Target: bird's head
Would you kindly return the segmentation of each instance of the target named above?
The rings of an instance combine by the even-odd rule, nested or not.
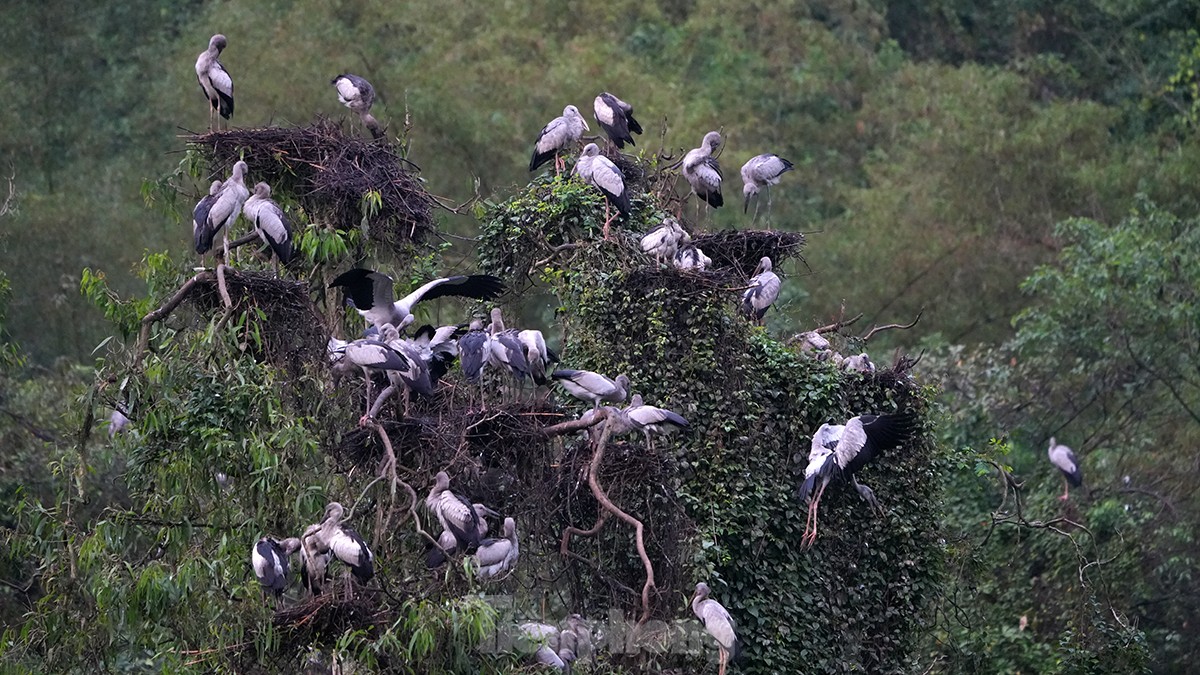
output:
[[[254,193],[258,198],[266,199],[270,197],[271,189],[268,183],[264,182],[260,182],[255,185]]]
[[[248,169],[248,166],[245,161],[238,160],[233,167],[232,172],[232,176],[233,180],[242,181]]]
[[[744,214],[748,212],[748,205],[750,198],[759,193],[759,189],[758,186],[752,182],[745,183],[743,188],[744,202]]]
[[[705,134],[702,144],[708,148],[710,152],[715,150],[722,144],[722,138],[719,132],[715,131],[711,131]]]
[[[582,152],[582,156],[589,157],[595,157],[600,154],[600,150],[598,145],[594,143],[588,143],[584,148]]]
[[[694,602],[698,599],[702,600],[707,598],[711,593],[709,586],[704,582],[698,582],[691,600]]]
[[[225,36],[221,34],[215,34],[210,38],[209,47],[211,49],[215,49],[219,54],[227,45],[227,40]]]
[[[515,520],[511,517],[507,517],[504,521],[504,531],[507,538],[511,538],[515,536]]]
[[[300,549],[301,543],[300,538],[294,537],[290,537],[279,542],[279,546],[285,555],[290,555]]]
[[[439,471],[435,477],[435,490],[442,491],[449,489],[449,484],[450,480],[447,472],[443,471]]]
[[[337,502],[330,502],[325,509],[325,520],[330,521],[335,523],[339,522],[343,519],[345,511],[343,506]]]

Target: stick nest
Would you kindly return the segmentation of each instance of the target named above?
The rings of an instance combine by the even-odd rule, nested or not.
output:
[[[406,244],[421,240],[434,230],[432,211],[436,204],[416,175],[417,167],[399,155],[396,147],[388,143],[348,135],[340,123],[321,117],[310,126],[289,128],[275,127],[219,131],[187,137],[189,144],[199,149],[209,161],[214,177],[224,178],[239,158],[247,162],[253,182],[264,181],[271,185],[274,194],[292,194],[307,214],[342,229],[358,227],[365,216],[370,219],[369,237],[393,249],[403,249]],[[373,191],[379,194],[379,205],[374,214],[364,213],[364,198]]]
[[[802,233],[770,230],[725,230],[715,233],[695,233],[692,243],[705,252],[713,261],[712,269],[735,273],[738,279],[752,276],[762,256],[770,257],[776,269],[781,267],[783,262],[792,257],[800,257],[806,241]]]

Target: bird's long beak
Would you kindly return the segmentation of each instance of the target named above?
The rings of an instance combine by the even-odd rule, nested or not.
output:
[[[485,506],[481,507],[482,512],[488,516],[495,517],[500,517],[501,514]]]
[[[586,130],[590,131],[590,127],[587,122],[586,119],[581,116],[581,118],[583,121]]]
[[[745,197],[744,198],[744,206],[743,213],[746,214],[748,213],[748,207],[749,197],[747,196]]]

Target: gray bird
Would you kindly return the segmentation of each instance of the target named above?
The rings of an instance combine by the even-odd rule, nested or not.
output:
[[[489,336],[483,327],[482,321],[475,319],[470,322],[469,331],[458,339],[460,367],[466,380],[471,383],[482,383],[482,374],[487,362],[487,357],[490,350]]]
[[[777,298],[780,291],[781,282],[779,278],[772,270],[772,260],[764,255],[755,271],[755,275],[749,280],[748,287],[743,293],[741,307],[744,314],[755,323],[761,325],[766,311]]]
[[[522,381],[531,371],[525,355],[525,349],[519,337],[519,332],[515,329],[506,329],[500,308],[492,308],[491,313],[491,321],[488,332],[489,336],[487,358],[487,364],[493,368],[507,373],[517,380]]]
[[[245,187],[244,178],[249,166],[243,161],[238,161],[234,165],[228,178],[222,183],[208,209],[204,226],[195,232],[196,253],[203,255],[209,251],[217,233],[221,232],[223,239],[223,260],[228,263],[228,233],[242,212],[244,204],[249,196],[249,190]],[[207,245],[201,250],[202,243]]]
[[[342,527],[345,511],[339,502],[331,502],[326,506],[324,519],[315,530],[308,528],[301,540],[301,546],[308,550],[310,558],[316,555],[328,555],[346,565],[352,575],[362,583],[369,581],[374,575],[373,554],[363,539],[353,529]],[[347,593],[351,588],[348,575],[346,581]]]
[[[472,561],[476,576],[481,579],[494,578],[510,570],[517,560],[519,553],[519,549],[514,519],[509,517],[504,520],[503,532],[505,537],[494,539],[486,539],[481,541]]]
[[[215,233],[209,226],[208,217],[212,207],[215,203],[222,184],[221,180],[215,180],[211,183],[209,193],[198,201],[193,210],[193,224],[194,246],[196,253],[202,255],[210,250]]]
[[[694,613],[704,626],[706,631],[717,641],[719,653],[719,675],[724,675],[729,662],[738,658],[741,650],[741,642],[737,635],[734,622],[728,611],[717,601],[710,598],[710,589],[706,583],[700,582],[696,586],[691,602],[691,606]]]
[[[480,533],[480,513],[476,511],[472,503],[464,497],[450,490],[450,480],[447,472],[441,471],[435,475],[435,482],[426,499],[426,507],[438,520],[443,530],[451,532],[457,542],[456,549],[468,553],[473,552],[478,547],[481,540]]]
[[[357,310],[371,326],[379,327],[386,323],[399,327],[411,321],[408,317],[418,302],[449,296],[454,296],[485,300],[491,299],[503,293],[505,287],[503,281],[497,277],[489,275],[459,275],[435,279],[426,283],[399,300],[394,300],[393,279],[386,274],[362,268],[354,268],[336,277],[328,287],[342,287]]]
[[[344,350],[344,358],[350,363],[362,369],[366,383],[366,405],[364,414],[359,423],[361,427],[369,423],[379,406],[371,405],[372,373],[376,371],[387,373],[404,371],[410,373],[420,368],[419,364],[415,364],[406,356],[398,352],[386,343],[380,340],[366,338],[348,342]],[[394,390],[391,385],[380,394],[379,399],[385,399],[385,392],[388,396]]]
[[[860,495],[876,511],[882,512],[882,508],[871,489],[857,481],[855,474],[879,455],[908,441],[913,433],[916,417],[912,412],[882,415],[861,415],[850,418],[844,425],[822,425],[813,436],[805,477],[799,491],[800,501],[809,500],[806,528],[802,541],[802,548],[808,548],[814,543],[817,535],[819,501],[830,482],[839,476],[848,481]]]
[[[458,539],[453,532],[444,528],[439,536],[437,546],[431,546],[426,556],[426,564],[428,568],[433,569],[445,563],[450,555],[456,554],[460,545]],[[472,507],[478,519],[477,533],[480,541],[486,538],[489,531],[487,517],[500,517],[499,513],[480,503],[473,503]]]
[[[653,450],[653,437],[658,435],[665,436],[677,429],[687,428],[689,424],[685,418],[670,410],[644,404],[641,394],[636,394],[631,397],[629,406],[623,411],[625,416],[634,427],[643,433],[648,448]]]
[[[674,259],[674,264],[678,269],[685,270],[693,270],[702,271],[708,268],[712,264],[712,260],[699,248],[693,245],[687,245],[680,248],[677,252]]]
[[[1069,497],[1069,487],[1073,486],[1079,488],[1082,484],[1082,472],[1075,454],[1068,446],[1057,443],[1055,438],[1051,437],[1049,441],[1048,456],[1053,465],[1061,471],[1064,483],[1064,493],[1057,498],[1061,501],[1066,501]]]
[[[356,75],[345,73],[332,79],[331,84],[337,89],[339,101],[348,108],[359,115],[360,119],[375,139],[381,138],[383,133],[378,121],[369,113],[375,98],[375,92],[373,87],[366,79]]]
[[[299,538],[288,538],[281,541],[270,537],[263,537],[256,543],[251,556],[252,567],[259,582],[265,590],[269,590],[277,597],[281,596],[287,586],[287,580],[289,565],[289,556],[299,550],[301,542]]]
[[[705,135],[700,147],[691,150],[685,155],[682,166],[683,175],[697,195],[713,208],[720,208],[723,204],[721,189],[722,174],[718,163],[713,154],[723,141],[718,131],[711,131]]]
[[[270,249],[275,262],[276,276],[279,276],[279,264],[287,265],[292,259],[294,254],[292,226],[289,218],[279,205],[270,198],[271,188],[266,182],[260,182],[255,187],[254,193],[244,202],[243,213],[247,220],[253,224],[259,237]]]
[[[629,380],[623,373],[614,380],[593,371],[566,369],[558,369],[551,374],[551,378],[556,381],[571,395],[581,400],[593,403],[594,409],[598,409],[601,402],[619,403],[625,400],[629,386]]]
[[[209,104],[210,131],[215,131],[219,125],[217,115],[227,120],[231,118],[234,111],[233,86],[232,78],[218,59],[220,54],[227,45],[225,35],[217,34],[211,37],[208,48],[199,54],[195,64],[195,70],[199,84]]]
[[[542,129],[535,143],[535,148],[530,161],[529,170],[534,171],[551,158],[555,159],[556,171],[561,170],[559,166],[559,153],[580,140],[585,130],[591,130],[586,121],[575,106],[569,105],[564,108],[562,116],[555,118]]]
[[[594,143],[589,143],[585,147],[576,166],[576,170],[584,182],[597,187],[604,195],[606,199],[605,221],[603,225],[604,238],[608,240],[610,223],[619,215],[628,218],[631,207],[629,196],[625,186],[623,173],[613,162],[601,154],[599,146]],[[610,216],[609,202],[615,205],[618,213]]]
[[[748,212],[748,205],[751,198],[758,194],[760,190],[766,188],[768,192],[768,215],[770,211],[770,193],[769,186],[778,184],[782,175],[793,168],[793,163],[772,153],[764,153],[751,158],[741,167],[741,174],[744,184],[743,190],[744,198],[744,213]],[[758,204],[756,201],[756,209],[755,220],[758,213]]]
[[[544,336],[541,331],[533,329],[526,329],[518,332],[517,337],[522,347],[527,365],[529,374],[537,385],[541,386],[550,383],[545,370],[551,364],[559,361],[557,354],[548,348],[545,342]]]
[[[682,227],[676,218],[668,216],[660,223],[647,232],[640,240],[640,246],[642,251],[653,256],[660,263],[673,261],[680,245],[690,243],[690,237]]]
[[[320,594],[328,577],[328,566],[332,559],[332,552],[327,548],[318,551],[320,544],[316,537],[321,530],[322,524],[318,523],[307,526],[301,538],[300,554],[301,558],[301,577],[303,586],[313,595]]]
[[[841,369],[847,371],[856,371],[862,373],[872,373],[876,371],[876,367],[869,357],[867,353],[864,352],[859,354],[849,356],[844,358],[840,365]]]
[[[800,343],[800,352],[808,354],[815,352],[822,352],[830,349],[830,343],[828,339],[815,331],[808,331],[799,335]]]
[[[610,93],[604,92],[595,98],[593,107],[596,120],[617,148],[623,149],[626,142],[632,145],[636,145],[631,133],[643,134],[643,129],[633,116],[633,107]]]

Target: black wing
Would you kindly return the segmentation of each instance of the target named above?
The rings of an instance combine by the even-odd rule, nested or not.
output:
[[[915,413],[907,412],[887,415],[861,415],[850,420],[835,451],[836,463],[842,467],[843,472],[854,474],[883,451],[892,449],[910,440],[915,430],[917,417]]]

